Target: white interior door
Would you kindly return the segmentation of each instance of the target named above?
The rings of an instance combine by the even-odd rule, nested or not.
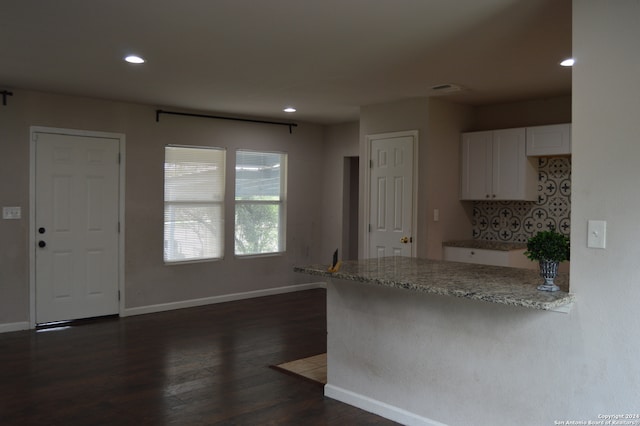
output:
[[[46,133],[35,133],[35,289],[36,323],[40,323],[108,315],[118,313],[119,187],[119,139]]]
[[[369,217],[369,258],[376,258],[390,256],[412,256],[413,237],[414,177],[414,135],[392,137],[370,138],[370,157],[371,161],[369,185],[370,194]]]

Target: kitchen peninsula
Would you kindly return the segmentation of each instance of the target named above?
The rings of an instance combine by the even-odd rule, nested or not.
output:
[[[343,262],[338,272],[330,273],[327,265],[315,265],[293,268],[297,272],[323,278],[327,284],[327,382],[324,395],[407,425],[442,425],[450,413],[455,412],[464,417],[466,410],[474,411],[473,403],[495,377],[513,369],[548,362],[542,359],[531,359],[527,353],[518,351],[522,339],[532,327],[539,338],[544,343],[547,328],[563,322],[568,315],[548,311],[569,312],[575,296],[568,292],[569,276],[562,273],[556,281],[562,290],[554,293],[537,291],[536,287],[541,281],[538,271],[524,269],[402,257],[383,258]],[[490,389],[507,397],[509,388]],[[461,404],[454,407],[446,405],[450,400],[459,400]],[[452,393],[465,389],[461,395]]]
[[[563,310],[574,301],[574,296],[568,292],[569,278],[567,274],[560,274],[555,281],[563,291],[549,293],[535,289],[542,281],[537,270],[532,270],[494,266],[430,260],[406,257],[388,257],[386,258],[343,262],[338,272],[330,273],[326,265],[317,265],[293,268],[297,272],[321,276],[335,280],[352,281],[375,285],[424,293],[458,297],[495,303],[544,310]]]

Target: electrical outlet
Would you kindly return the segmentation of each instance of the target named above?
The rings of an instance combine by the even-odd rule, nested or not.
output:
[[[21,217],[21,207],[3,207],[2,211],[2,215],[3,219],[20,219]]]

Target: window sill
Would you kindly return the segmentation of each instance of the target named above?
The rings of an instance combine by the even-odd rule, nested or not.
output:
[[[285,252],[274,252],[270,253],[259,254],[239,255],[234,255],[236,259],[252,259],[256,258],[275,257],[279,257],[283,256],[287,253]]]

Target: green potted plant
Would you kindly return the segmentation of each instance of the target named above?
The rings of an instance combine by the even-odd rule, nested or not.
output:
[[[570,259],[570,241],[568,237],[562,234],[557,232],[553,228],[547,231],[543,231],[539,232],[528,240],[527,245],[527,249],[524,254],[531,260],[539,262],[540,268],[540,275],[544,278],[545,282],[538,287],[539,290],[546,291],[558,291],[559,287],[554,284],[554,279],[557,275],[559,263]]]

